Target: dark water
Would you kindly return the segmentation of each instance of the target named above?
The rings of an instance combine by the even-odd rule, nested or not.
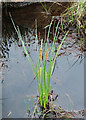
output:
[[[36,78],[34,81],[34,75],[30,64],[27,59],[24,55],[24,51],[22,47],[21,48],[21,43],[18,39],[12,26],[11,22],[9,18],[5,19],[4,12],[3,14],[3,51],[1,54],[2,59],[8,66],[4,65],[3,70],[3,80],[2,87],[3,93],[2,91],[2,96],[4,99],[2,102],[2,107],[3,117],[14,117],[18,118],[23,117],[27,117],[27,109],[30,105],[30,110],[32,111],[35,100],[38,93]],[[69,111],[72,110],[80,110],[84,109],[84,63],[83,56],[78,45],[76,43],[73,47],[72,45],[76,40],[79,42],[77,39],[76,33],[73,33],[67,37],[67,41],[64,42],[64,43],[63,50],[61,50],[59,56],[56,61],[56,64],[54,72],[51,78],[51,89],[53,89],[55,93],[59,95],[58,100],[55,101],[55,104]],[[11,13],[16,24],[19,25],[22,33],[23,39],[25,42],[30,54],[34,61],[34,38],[35,38],[33,30],[34,26],[35,19],[39,20],[38,21],[38,29],[41,33],[42,34],[43,33],[41,29],[43,27],[49,24],[51,20],[52,15],[46,15],[46,16],[40,11],[44,12],[44,9],[38,4],[34,5],[33,3],[33,5],[11,11]],[[65,45],[68,44],[66,49],[64,49]],[[63,9],[60,6],[59,9]],[[65,53],[63,54],[61,56],[61,53]],[[61,36],[58,38],[61,39]],[[33,9],[35,6],[35,10]],[[43,37],[43,35],[40,36]],[[49,46],[51,45],[50,43]],[[28,104],[27,102],[28,99]]]

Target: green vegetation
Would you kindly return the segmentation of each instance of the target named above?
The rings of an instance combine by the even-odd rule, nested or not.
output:
[[[81,0],[83,1],[73,2],[68,2],[70,3],[69,6],[68,5],[66,9],[61,15],[61,22],[62,32],[64,29],[64,25],[67,26],[65,25],[69,26],[71,23],[71,27],[72,26],[76,25],[76,29],[77,27],[79,37],[80,37],[80,33],[81,33],[83,37],[85,32],[86,34],[86,16],[85,18],[86,14],[86,0]],[[54,3],[50,6],[48,10],[46,8],[46,4],[44,4],[41,2],[40,2],[44,9],[46,13],[51,11],[52,6],[53,8],[53,4],[56,4]],[[58,4],[58,3],[59,2],[55,3]]]
[[[41,2],[40,2],[46,13],[50,13],[51,11],[51,9],[54,4],[54,1],[48,9],[47,10],[45,2],[44,4]]]
[[[86,17],[85,19],[86,11],[86,1],[84,0],[82,1],[84,2],[76,2],[72,3],[71,1],[71,6],[67,7],[65,11],[60,15],[63,17],[60,17],[64,19],[61,20],[62,30],[63,28],[63,24],[67,27],[71,26],[75,27],[76,30],[77,28],[78,34],[79,39],[84,38],[86,33]]]
[[[38,38],[37,31],[37,20],[35,20],[35,27],[36,25],[35,32],[35,65],[31,58],[26,48],[20,32],[18,25],[17,28],[11,16],[11,13],[10,16],[11,20],[13,24],[15,30],[21,42],[28,60],[29,61],[31,65],[35,76],[37,81],[38,89],[39,94],[38,99],[40,105],[43,109],[48,108],[50,107],[50,103],[49,98],[50,100],[49,96],[51,92],[50,80],[53,72],[56,60],[58,56],[58,54],[67,35],[69,31],[68,30],[68,29],[70,25],[74,27],[75,26],[74,30],[77,30],[78,32],[78,36],[80,40],[83,40],[81,39],[85,38],[86,28],[86,20],[84,19],[85,11],[85,1],[83,2],[71,3],[71,6],[66,9],[61,15],[61,16],[58,21],[57,25],[54,24],[53,31],[53,40],[51,47],[48,46],[50,34],[51,29],[54,22],[53,16],[51,22],[48,29],[47,36],[46,33],[46,29],[48,26],[45,27],[45,39],[43,40],[42,38],[41,43],[41,45],[38,45],[40,38]],[[55,53],[56,48],[56,44],[55,43],[57,35],[58,37],[59,31],[59,24],[60,26],[61,32],[65,33],[65,34],[56,52]],[[47,13],[50,12],[50,9],[52,6],[47,10],[45,5],[42,2],[41,4]],[[51,111],[56,112],[53,108],[51,109],[48,110],[50,111],[46,111],[43,116],[47,115],[45,114]],[[47,59],[49,59],[49,63],[47,66]],[[67,115],[67,119],[69,117],[70,119],[70,115]],[[60,110],[63,111],[62,109],[59,109],[59,113],[60,115]],[[28,111],[30,111],[30,107],[28,107]],[[67,47],[67,45],[65,42],[65,47]],[[35,111],[34,106],[33,107],[33,111]],[[65,27],[63,26],[66,26],[66,29],[64,29]],[[44,43],[43,41],[46,41],[44,45]],[[80,43],[83,44],[83,41]],[[43,60],[42,58],[43,55]],[[65,112],[66,114],[66,111]]]
[[[45,108],[47,107],[49,103],[48,101],[51,87],[50,86],[50,80],[54,67],[55,62],[58,55],[59,51],[60,50],[64,40],[65,40],[66,37],[68,33],[68,31],[65,35],[62,41],[61,40],[61,44],[60,44],[56,53],[53,51],[55,51],[55,47],[54,47],[56,32],[58,28],[58,25],[57,25],[54,37],[54,40],[52,45],[50,49],[47,44],[48,44],[49,40],[48,42],[51,26],[53,21],[53,17],[50,24],[47,36],[47,41],[45,46],[44,55],[44,60],[42,60],[43,50],[43,40],[41,40],[41,46],[38,45],[37,29],[37,22],[36,25],[35,35],[36,33],[35,42],[35,49],[37,49],[36,53],[37,51],[37,53],[34,54],[37,56],[35,56],[38,61],[35,66],[34,64],[26,49],[23,41],[22,38],[20,31],[18,26],[16,27],[12,18],[11,15],[10,15],[13,25],[17,33],[18,37],[21,41],[25,52],[29,61],[31,65],[37,80],[39,95],[39,101],[40,105],[44,107]],[[46,70],[46,66],[48,55],[50,53],[49,60],[48,73]]]

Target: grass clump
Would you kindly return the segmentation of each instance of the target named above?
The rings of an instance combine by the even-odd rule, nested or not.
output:
[[[65,9],[67,10],[64,11],[64,13],[62,13],[61,17],[62,16],[61,24],[63,29],[63,24],[65,24],[67,26],[71,26],[75,27],[75,30],[77,28],[79,38],[82,39],[80,38],[85,38],[86,30],[86,0],[81,1],[83,2],[74,2],[72,3],[71,1],[71,5]]]
[[[37,29],[37,20],[36,23],[35,35],[36,33],[35,42],[35,57],[37,61],[35,64],[34,66],[34,64],[26,49],[26,48],[22,39],[22,38],[18,25],[16,28],[16,25],[15,25],[13,20],[11,16],[11,15],[10,13],[10,17],[13,24],[15,30],[17,34],[19,39],[20,39],[23,46],[24,50],[31,65],[34,73],[37,80],[38,89],[39,95],[39,104],[44,108],[48,107],[49,105],[49,101],[48,103],[49,97],[49,96],[51,89],[50,82],[51,76],[53,72],[54,67],[56,59],[58,55],[59,51],[60,50],[64,40],[65,40],[66,37],[68,33],[68,31],[65,35],[58,48],[57,52],[55,54],[55,48],[54,46],[55,42],[55,38],[54,36],[54,40],[50,49],[48,46],[49,39],[49,35],[51,27],[53,21],[53,17],[50,24],[46,40],[47,41],[44,48],[43,48],[43,41],[42,39],[41,41],[41,45],[38,45]],[[47,71],[46,68],[47,58],[49,58],[49,65]],[[58,25],[57,24],[56,30],[57,30],[58,29]],[[44,52],[44,58],[43,60],[42,58]],[[44,51],[43,53],[43,49],[44,49]],[[56,31],[55,32],[56,35]]]

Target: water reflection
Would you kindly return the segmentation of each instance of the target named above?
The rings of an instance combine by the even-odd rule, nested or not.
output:
[[[34,81],[34,75],[30,64],[26,58],[23,54],[23,48],[17,46],[17,44],[12,44],[12,45],[9,52],[9,60],[7,63],[9,67],[4,69],[3,74],[4,74],[3,91],[3,98],[9,98],[3,101],[3,116],[6,117],[9,111],[10,112],[11,110],[12,114],[8,117],[22,117],[26,116],[26,111],[27,113],[26,107],[25,100],[29,99],[29,101],[28,106],[30,103],[31,111],[33,105],[31,97],[32,96],[34,95],[36,97],[37,93],[38,95],[36,79]],[[58,57],[55,68],[54,72],[51,78],[51,89],[55,90],[54,91],[54,93],[58,93],[59,96],[57,101],[55,101],[55,103],[58,107],[59,104],[63,108],[67,110],[80,110],[84,108],[84,85],[84,65],[83,61],[80,65],[80,58],[79,61],[68,71],[67,71],[72,65],[76,60],[73,56],[72,54],[69,56],[63,55],[59,57]],[[31,53],[31,57],[32,57],[34,61],[35,58],[34,51],[31,51],[34,49],[34,45],[32,44],[31,44],[30,49]],[[67,94],[68,94],[73,102],[73,103],[70,102],[67,96]]]
[[[13,28],[13,26],[8,15],[6,16],[5,17],[3,13],[3,33],[2,50],[1,55],[5,57],[7,56],[9,60],[5,62],[8,64],[8,68],[3,67],[3,75],[4,79],[3,86],[3,98],[9,98],[3,101],[3,107],[2,109],[3,113],[3,117],[14,117],[16,118],[27,117],[26,112],[25,100],[29,98],[30,100],[28,104],[32,105],[31,106],[31,111],[33,105],[31,97],[33,94],[36,98],[37,92],[38,94],[37,87],[37,83],[35,78],[34,80],[34,75],[30,64],[26,58],[20,41],[19,41],[17,36]],[[51,78],[51,88],[54,89],[54,92],[59,94],[58,100],[54,103],[57,105],[61,105],[63,109],[69,110],[73,109],[74,110],[80,110],[84,108],[84,89],[83,91],[84,85],[84,74],[83,76],[84,70],[84,65],[83,61],[79,62],[82,60],[81,56],[82,54],[81,49],[78,44],[75,44],[78,42],[76,33],[72,33],[72,37],[70,33],[65,41],[60,51],[59,56],[56,62],[55,68],[53,74]],[[19,25],[22,35],[22,37],[29,52],[34,61],[35,57],[34,48],[34,41],[35,37],[34,33],[35,19],[38,19],[38,31],[40,31],[42,37],[43,30],[42,28],[50,23],[51,19],[51,15],[46,15],[40,11],[43,11],[44,13],[44,9],[38,4],[34,5],[33,3],[33,7],[27,7],[29,6],[19,9],[18,8],[12,11],[11,12],[13,18],[16,24]],[[63,35],[61,35],[57,41],[56,44],[57,48],[59,44],[63,37]],[[50,47],[52,43],[50,43],[49,46]],[[12,113],[9,115],[10,111]],[[50,3],[47,4],[50,6]],[[58,9],[62,9],[61,7]]]
[[[14,9],[4,9],[3,7],[2,19],[3,23],[2,21],[2,32],[3,30],[2,34],[3,38],[1,45],[1,49],[0,56],[2,57],[6,57],[6,55],[8,55],[9,48],[14,41],[13,41],[12,37],[15,38],[16,41],[18,41],[18,39],[15,32],[11,21],[9,16],[9,12],[10,12],[16,25],[18,25],[20,28],[22,36],[26,39],[26,35],[28,39],[29,36],[29,38],[34,36],[35,20],[36,18],[37,20],[37,25],[38,35],[40,31],[41,37],[42,39],[45,35],[45,32],[44,27],[50,24],[52,16],[56,16],[60,14],[66,7],[66,5],[69,3],[64,3],[64,2],[60,4],[50,3],[46,2],[48,3],[42,3],[46,5],[46,7],[47,11],[50,7],[51,8],[49,12],[51,14],[46,14],[45,10],[44,9],[40,3],[35,3],[31,4],[28,6],[23,7]],[[59,9],[56,9],[57,8]],[[32,38],[31,39],[32,41]]]

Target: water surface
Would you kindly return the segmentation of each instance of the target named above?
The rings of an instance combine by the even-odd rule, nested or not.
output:
[[[38,93],[36,78],[34,81],[34,75],[30,64],[24,54],[24,51],[21,45],[21,43],[18,39],[14,30],[11,22],[9,18],[6,20],[8,20],[7,25],[3,16],[3,49],[2,56],[4,56],[5,57],[1,59],[9,66],[7,67],[3,66],[3,76],[4,82],[3,80],[2,87],[3,93],[2,97],[5,98],[2,102],[2,107],[3,117],[14,117],[16,118],[27,117],[26,113],[29,105],[32,112],[32,107],[35,101],[34,99],[35,99]],[[66,49],[61,50],[60,53],[65,53],[57,58],[56,63],[55,69],[51,78],[51,89],[53,89],[55,93],[59,95],[58,100],[55,101],[55,104],[69,111],[72,110],[80,110],[84,109],[84,66],[83,55],[81,58],[81,52],[79,47],[76,43],[71,49],[70,47],[75,40],[76,42],[77,38],[76,33],[71,34],[73,35],[67,37],[67,42],[69,47]],[[20,29],[22,33],[23,39],[25,41],[26,45],[29,50],[29,54],[30,54],[34,61],[35,57],[34,52],[34,40],[35,38],[33,30],[36,17],[38,20],[38,30],[42,33],[40,29],[47,25],[50,23],[51,19],[52,16],[45,16],[40,12],[44,12],[43,8],[39,6],[39,4],[36,5],[38,6],[35,5],[37,13],[32,9],[32,5],[31,7],[25,7],[18,10],[18,9],[11,11],[11,13],[16,24],[19,25]],[[29,100],[28,104],[26,105],[26,100]],[[59,38],[61,41],[61,36]],[[63,49],[65,45],[66,44],[64,44]],[[50,42],[49,47],[51,44]],[[45,21],[44,23],[42,22]],[[41,24],[41,28],[40,27]]]

